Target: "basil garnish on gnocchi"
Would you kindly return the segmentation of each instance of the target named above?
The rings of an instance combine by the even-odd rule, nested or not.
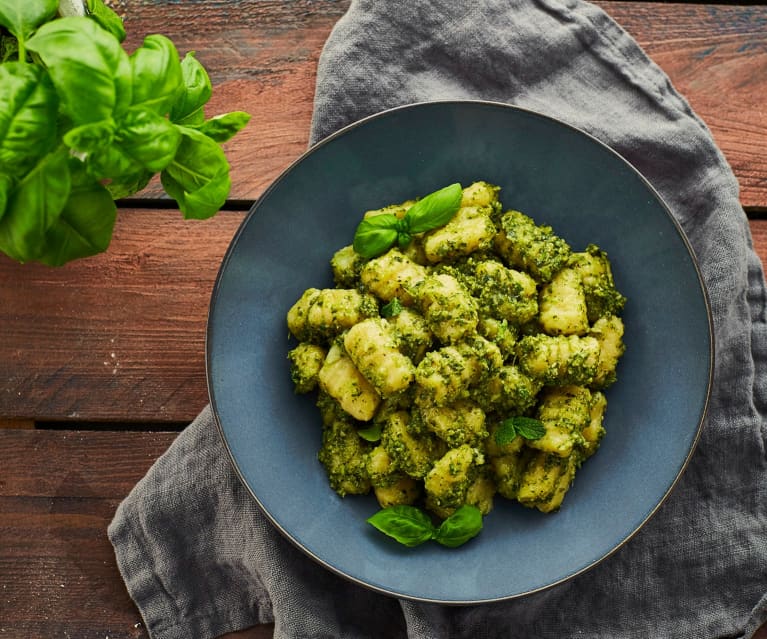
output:
[[[339,249],[330,260],[335,287],[307,289],[287,313],[288,329],[299,344],[288,352],[291,376],[297,393],[316,392],[322,441],[318,456],[333,490],[342,496],[373,493],[385,514],[372,521],[412,531],[412,521],[422,521],[423,530],[411,537],[399,534],[401,544],[435,538],[442,522],[452,530],[468,511],[487,515],[498,497],[547,513],[558,511],[579,467],[596,452],[605,433],[603,419],[607,405],[605,390],[615,381],[618,362],[624,352],[622,313],[626,300],[616,287],[607,254],[592,243],[577,252],[549,226],[520,211],[503,208],[498,187],[480,180],[464,188],[457,183],[428,196],[365,212],[354,244]],[[473,537],[481,527],[472,522],[471,533],[454,535],[456,546]],[[424,516],[412,519],[412,508],[422,509]]]

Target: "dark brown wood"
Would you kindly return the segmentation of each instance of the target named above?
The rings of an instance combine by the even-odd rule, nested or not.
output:
[[[0,255],[0,315],[5,339],[0,340],[0,417],[42,420],[90,421],[95,420],[172,422],[187,421],[207,403],[204,364],[204,346],[207,309],[218,266],[245,213],[225,212],[209,220],[184,222],[177,210],[121,210],[109,252],[55,269],[35,264],[20,265]]]
[[[256,198],[271,181],[307,148],[316,66],[323,45],[331,29],[348,5],[348,0],[331,0],[286,2],[250,0],[210,6],[200,2],[165,3],[143,0],[131,3],[126,15],[129,49],[138,45],[146,34],[160,31],[173,39],[182,54],[193,50],[209,71],[215,88],[209,107],[209,114],[236,109],[249,111],[254,117],[246,129],[225,147],[233,167],[232,199],[249,200]],[[740,179],[744,206],[767,208],[767,185],[764,179],[767,168],[767,111],[761,106],[767,91],[767,6],[741,6],[599,1],[599,5],[639,41],[706,122]],[[140,197],[164,197],[157,180]]]
[[[106,536],[106,528],[118,504],[175,437],[176,433],[94,432],[83,433],[19,430],[1,430],[0,438],[0,562],[2,588],[0,599],[0,626],[3,636],[19,638],[74,637],[103,637],[133,639],[147,636],[140,617],[120,578],[111,546]]]
[[[178,433],[92,432],[1,430],[0,435],[0,546],[0,636],[27,639],[57,637],[109,637],[113,639],[138,639],[147,637],[140,614],[129,597],[119,574],[106,530],[119,503],[173,441]],[[263,639],[272,635],[272,627],[267,625],[231,635],[233,639]]]

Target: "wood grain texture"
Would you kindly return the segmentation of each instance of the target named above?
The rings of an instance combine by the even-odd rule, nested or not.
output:
[[[130,49],[138,45],[146,34],[159,31],[172,38],[182,54],[192,50],[209,71],[214,85],[214,95],[208,106],[209,115],[235,109],[250,111],[253,117],[248,127],[225,147],[233,168],[232,200],[252,200],[307,148],[317,61],[329,31],[348,6],[348,0],[299,0],[292,2],[249,0],[235,3],[165,2],[142,0],[125,3],[126,27],[130,36],[125,45]],[[637,40],[706,122],[740,180],[744,206],[767,208],[767,113],[762,104],[767,93],[767,6],[696,5],[667,3],[597,1],[599,5]],[[139,197],[165,197],[156,179]]]
[[[175,437],[175,433],[74,433],[46,431],[0,430],[0,466],[3,470],[0,485],[0,636],[29,639],[57,637],[109,637],[113,639],[135,639],[147,637],[140,615],[129,597],[120,577],[105,530],[118,504]]]
[[[129,596],[120,576],[106,530],[119,503],[174,440],[178,433],[90,432],[3,430],[0,434],[0,555],[0,637],[11,639],[48,639],[52,637],[130,639],[144,639],[148,636],[139,613]],[[264,639],[272,636],[272,626],[266,625],[230,635],[231,639]]]
[[[33,264],[22,266],[0,255],[0,324],[9,339],[0,339],[0,418],[89,421],[95,420],[173,422],[187,421],[207,404],[204,362],[205,327],[211,291],[221,260],[244,213],[223,213],[207,221],[184,222],[176,210],[121,210],[109,252],[55,269]]]

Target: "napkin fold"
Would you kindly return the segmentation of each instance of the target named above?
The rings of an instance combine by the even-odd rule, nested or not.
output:
[[[368,591],[327,571],[288,543],[269,523],[234,474],[208,407],[186,428],[119,506],[108,532],[123,577],[153,639],[210,638],[258,623],[275,622],[275,637],[536,638],[749,638],[767,618],[767,293],[760,261],[753,251],[748,222],[739,202],[738,183],[704,123],[631,37],[598,7],[578,0],[427,0],[355,0],[331,33],[319,60],[311,143],[360,118],[397,105],[440,99],[485,99],[510,103],[545,113],[591,133],[630,161],[660,193],[688,236],[709,291],[715,330],[716,370],[709,411],[698,447],[672,494],[640,532],[612,556],[584,574],[543,592],[507,602],[466,607],[449,607],[398,600]]]

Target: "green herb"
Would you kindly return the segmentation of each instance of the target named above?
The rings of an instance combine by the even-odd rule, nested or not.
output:
[[[244,127],[251,116],[239,111],[207,119],[203,110],[212,93],[210,78],[191,52],[181,59],[173,43],[163,35],[150,35],[129,55],[121,46],[126,34],[121,19],[100,0],[87,0],[83,16],[59,17],[57,0],[1,0],[0,13],[0,251],[21,262],[39,261],[52,266],[107,250],[116,218],[115,199],[127,197],[143,189],[157,172],[167,193],[176,200],[185,218],[208,218],[222,207],[230,191],[230,167],[220,145]]]
[[[434,539],[439,543],[448,547],[458,547],[477,535],[481,530],[483,525],[481,512],[477,507],[469,505],[464,505],[454,512],[455,513],[443,521],[434,534]]]
[[[366,428],[358,429],[357,432],[360,437],[366,441],[375,442],[379,441],[381,439],[382,431],[382,427],[380,423],[376,423]]]
[[[358,226],[353,241],[353,249],[363,257],[370,258],[380,255],[396,243],[402,248],[409,244],[413,235],[425,232],[445,225],[455,214],[459,208],[462,196],[462,186],[456,182],[422,198],[409,209],[402,219],[387,213],[364,218]]]
[[[495,433],[495,442],[500,446],[508,444],[519,435],[525,439],[532,440],[539,439],[545,435],[545,428],[542,422],[536,419],[522,416],[518,416],[505,419]]]
[[[404,307],[397,297],[394,297],[393,299],[381,308],[381,315],[386,318],[390,318],[400,314],[404,309]]]
[[[471,505],[463,505],[437,527],[433,523],[430,517],[417,507],[406,505],[386,507],[366,520],[377,529],[405,546],[413,547],[432,540],[451,548],[459,546],[476,536],[482,530],[482,515],[478,508]]]

